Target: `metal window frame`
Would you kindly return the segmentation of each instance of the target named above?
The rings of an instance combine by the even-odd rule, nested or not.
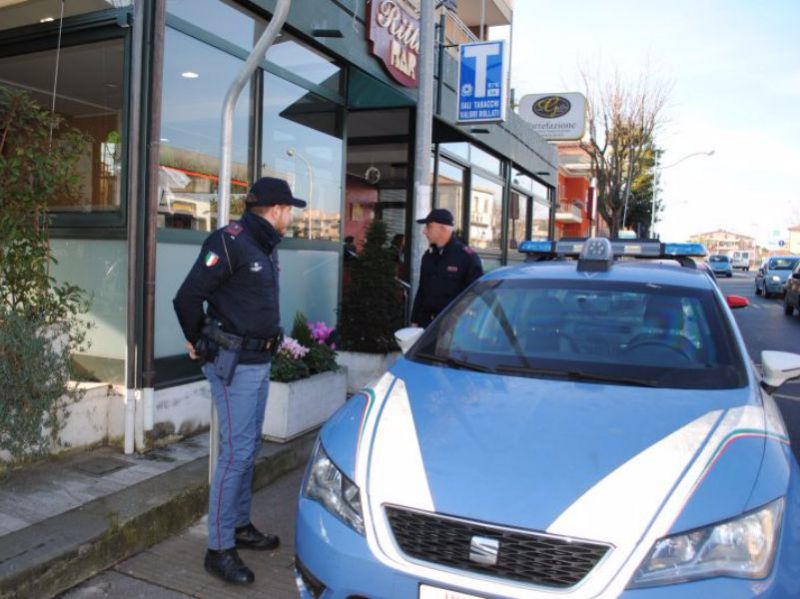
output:
[[[50,211],[50,234],[55,238],[126,239],[127,216],[129,199],[127,193],[128,179],[131,175],[128,171],[129,162],[128,147],[130,119],[129,94],[130,87],[132,39],[130,26],[133,6],[83,14],[65,18],[62,25],[61,48],[83,46],[104,41],[121,40],[123,45],[121,126],[122,142],[119,183],[120,195],[118,208],[113,211],[84,213],[80,212]],[[58,21],[44,24],[34,24],[0,32],[0,58],[11,58],[56,49],[58,45]]]

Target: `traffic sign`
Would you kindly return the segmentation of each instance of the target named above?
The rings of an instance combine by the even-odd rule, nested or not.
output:
[[[458,94],[458,121],[462,123],[501,121],[505,119],[505,43],[501,40],[461,44],[459,48],[460,60]]]

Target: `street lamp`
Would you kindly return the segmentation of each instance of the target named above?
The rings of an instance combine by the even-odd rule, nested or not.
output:
[[[689,153],[678,160],[668,165],[661,167],[658,164],[657,158],[654,167],[653,186],[651,210],[651,214],[650,237],[654,239],[655,216],[657,192],[658,192],[658,182],[662,171],[674,167],[688,159],[697,156],[713,156],[716,150],[712,149],[708,151],[700,151]]]
[[[291,157],[295,157],[301,160],[306,166],[308,174],[308,205],[306,209],[308,213],[307,217],[308,221],[308,231],[309,239],[313,239],[311,225],[311,210],[313,195],[313,174],[311,166],[308,160],[303,155],[299,153],[293,148],[286,149],[286,154]]]

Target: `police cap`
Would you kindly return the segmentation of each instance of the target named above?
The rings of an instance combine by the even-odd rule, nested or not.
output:
[[[246,207],[282,205],[290,205],[295,207],[302,208],[306,206],[306,202],[293,197],[291,190],[287,182],[282,179],[271,177],[262,177],[253,184],[246,199]]]

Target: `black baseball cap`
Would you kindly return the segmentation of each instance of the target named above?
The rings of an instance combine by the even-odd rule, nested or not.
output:
[[[430,211],[430,212],[425,218],[415,221],[420,224],[425,224],[433,222],[445,225],[454,226],[454,218],[452,214],[448,209],[438,208]]]
[[[300,208],[306,207],[306,202],[293,197],[291,190],[287,182],[282,179],[271,177],[262,177],[255,182],[250,189],[246,201],[247,207],[281,205],[289,205]]]

